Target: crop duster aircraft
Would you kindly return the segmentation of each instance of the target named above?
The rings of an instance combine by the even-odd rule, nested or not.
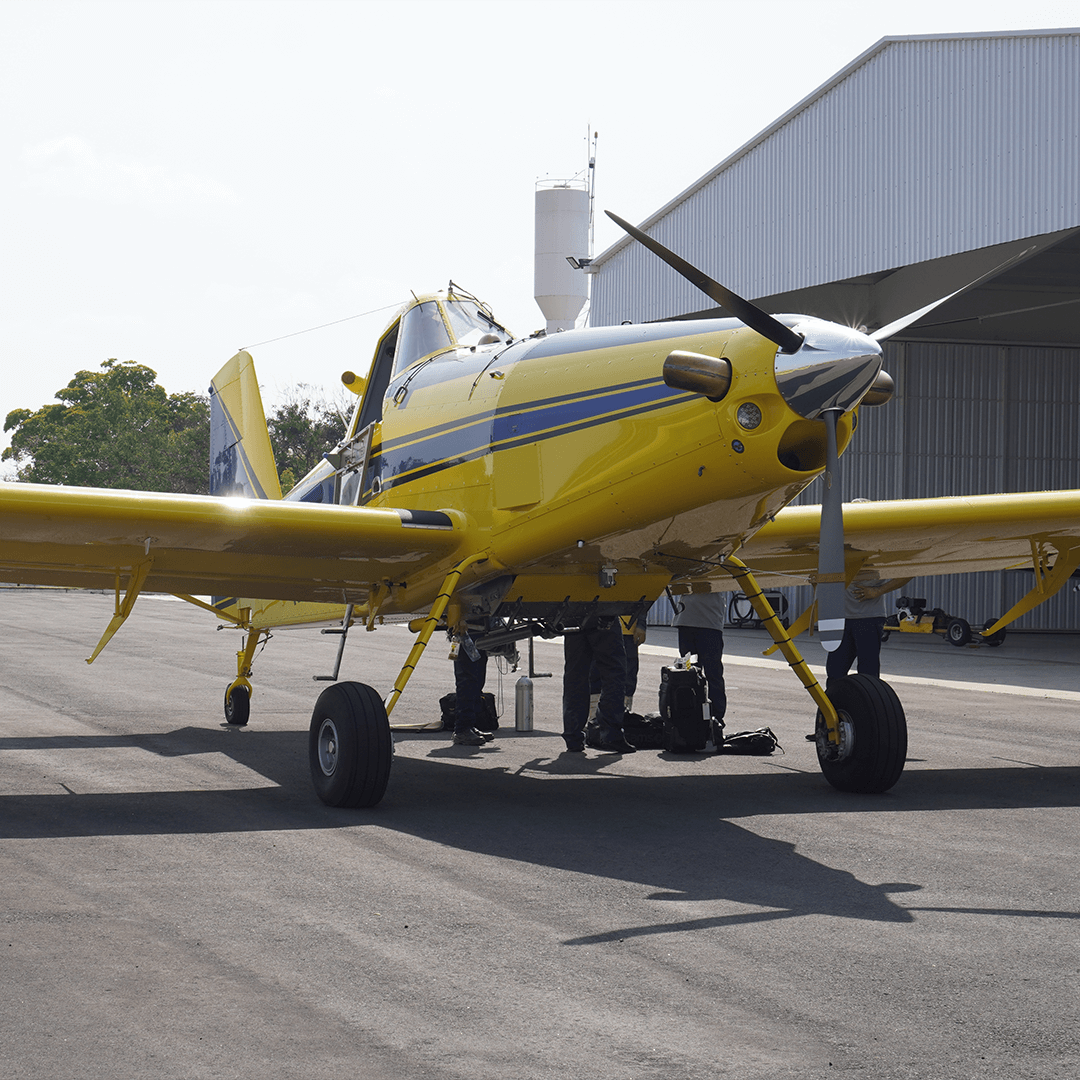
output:
[[[419,612],[414,647],[388,693],[357,682],[334,682],[318,696],[308,734],[310,769],[319,798],[335,806],[372,806],[382,798],[390,775],[393,745],[389,715],[436,627],[495,654],[536,633],[552,636],[596,616],[643,614],[663,590],[742,589],[816,705],[816,750],[825,778],[842,791],[882,792],[898,781],[908,741],[902,705],[886,682],[855,674],[822,689],[761,593],[766,584],[816,583],[818,633],[828,649],[843,635],[843,588],[860,574],[885,578],[1033,566],[1036,587],[984,633],[989,636],[1057,590],[1080,563],[1080,491],[841,505],[838,460],[854,434],[860,407],[887,403],[892,382],[881,368],[881,341],[928,310],[869,334],[805,315],[770,315],[715,282],[638,229],[615,220],[735,317],[592,328],[515,340],[476,299],[458,290],[413,299],[380,337],[367,379],[343,376],[359,397],[346,439],[282,500],[250,356],[240,352],[213,380],[212,497],[12,484],[0,485],[0,581],[116,589],[116,610],[90,660],[123,624],[142,590],[172,593],[234,621],[247,635],[224,699],[227,721],[248,722],[253,658],[270,627],[331,619],[375,628],[388,615]],[[824,475],[823,506],[784,509],[814,478]]]

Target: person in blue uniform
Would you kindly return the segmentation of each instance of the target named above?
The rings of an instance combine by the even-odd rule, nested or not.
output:
[[[493,733],[479,729],[485,715],[483,693],[487,670],[487,654],[476,649],[471,640],[466,638],[460,642],[458,652],[454,659],[455,691],[455,724],[452,741],[455,745],[480,746],[493,739]]]
[[[635,752],[635,748],[626,740],[623,729],[624,715],[626,663],[619,618],[613,617],[588,622],[579,630],[567,632],[564,637],[563,714],[563,736],[568,752],[581,752],[585,746],[602,751],[627,754]],[[590,674],[594,667],[600,679],[600,693],[596,719],[595,734],[585,735],[590,708]]]

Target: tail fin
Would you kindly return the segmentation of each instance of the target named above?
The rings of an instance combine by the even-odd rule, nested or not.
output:
[[[270,499],[281,499],[281,491],[253,361],[248,351],[240,351],[214,376],[210,389],[211,423],[210,467],[210,491],[212,495]]]

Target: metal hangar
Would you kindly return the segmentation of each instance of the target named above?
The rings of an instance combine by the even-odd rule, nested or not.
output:
[[[987,275],[981,284],[939,307],[886,344],[884,365],[897,381],[896,398],[886,408],[863,410],[858,436],[844,457],[845,498],[891,499],[1080,487],[1080,29],[884,38],[640,225],[643,229],[715,278],[772,312],[800,312],[874,329]],[[701,294],[627,237],[592,260],[592,326],[702,315]],[[917,579],[905,590],[979,625],[1006,610],[1032,586],[1030,569],[1002,573]],[[1016,623],[1018,629],[1080,630],[1080,592],[1070,586]],[[808,589],[790,595],[793,606],[808,603]],[[819,502],[816,482],[799,501]]]

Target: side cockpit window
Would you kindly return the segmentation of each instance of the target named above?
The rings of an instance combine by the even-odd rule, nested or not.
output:
[[[425,302],[408,310],[401,319],[393,370],[395,375],[405,370],[418,360],[435,352],[452,347],[452,342],[436,302]]]
[[[493,333],[508,340],[511,335],[507,334],[478,304],[459,301],[455,299],[445,303],[445,311],[457,345],[467,347],[474,346],[487,336]]]

